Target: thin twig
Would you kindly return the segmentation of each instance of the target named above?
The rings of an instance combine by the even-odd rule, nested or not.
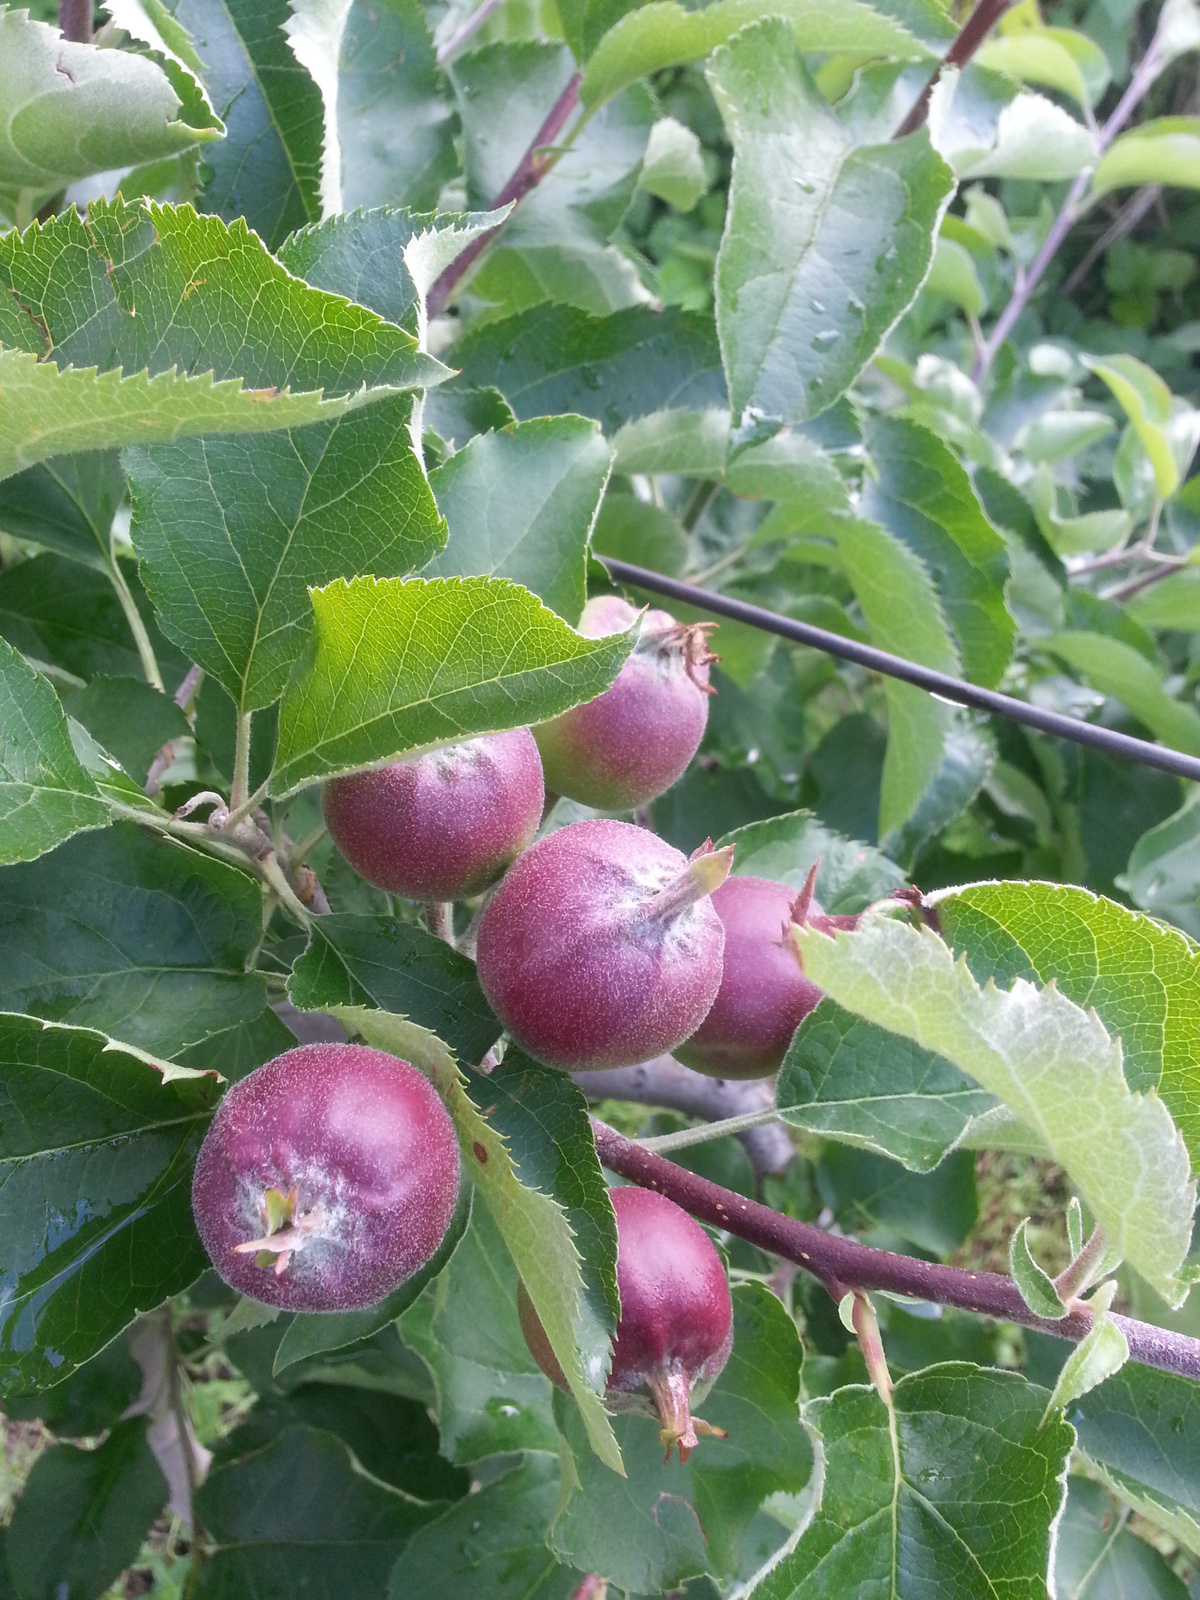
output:
[[[1000,1319],[1078,1342],[1091,1328],[1091,1314],[1083,1307],[1056,1322],[1032,1314],[1012,1280],[999,1274],[955,1268],[870,1247],[783,1215],[673,1164],[593,1119],[592,1126],[601,1163],[619,1175],[667,1196],[697,1218],[794,1262],[830,1288],[887,1291]],[[1200,1380],[1200,1340],[1114,1314],[1112,1319],[1126,1337],[1132,1358],[1142,1364]]]
[[[438,66],[445,67],[457,53],[482,26],[504,0],[483,0],[478,7],[437,50],[436,59]]]
[[[582,73],[576,72],[569,81],[533,138],[512,176],[492,201],[490,209],[498,209],[510,203],[516,204],[538,184],[553,165],[558,155],[553,146],[578,105]],[[431,287],[426,302],[428,316],[432,318],[444,308],[456,287],[478,257],[499,233],[502,224],[475,238],[447,267]]]
[[[920,95],[892,136],[894,141],[916,132],[927,120],[931,94],[945,68],[963,66],[972,58],[994,26],[1016,0],[979,0],[979,4],[964,25],[923,89]]]
[[[91,43],[93,39],[93,0],[59,0],[58,15],[59,27],[65,38],[74,42]]]
[[[1162,193],[1162,185],[1152,184],[1139,189],[1121,209],[1112,223],[1097,238],[1063,284],[1062,293],[1069,296],[1082,284],[1094,264],[1112,245],[1132,231],[1148,210],[1152,208]]]

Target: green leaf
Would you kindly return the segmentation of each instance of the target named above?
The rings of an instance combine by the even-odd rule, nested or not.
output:
[[[1200,993],[1200,958],[1195,945],[1174,929],[1080,888],[1043,883],[974,884],[938,897],[939,914],[947,942],[965,954],[976,980],[1008,986],[1019,978],[1036,983],[1053,983],[1076,1006],[1093,1009],[1110,1035],[1121,1040],[1124,1074],[1133,1091],[1156,1091],[1182,1133],[1195,1166],[1200,1166],[1200,1088],[1195,1079],[1193,1018]]]
[[[413,311],[418,292],[402,256],[405,247],[413,236],[434,220],[432,215],[380,207],[376,210],[334,214],[317,224],[299,229],[284,240],[275,253],[288,271],[315,287],[347,298],[370,309],[389,322],[416,333]]]
[[[695,12],[672,0],[656,0],[627,13],[601,38],[588,63],[581,89],[583,106],[593,110],[634,81],[668,67],[704,59],[746,25],[766,16],[785,16],[793,34],[796,49],[805,52],[837,51],[863,57],[879,54],[919,60],[929,53],[901,24],[858,0],[823,0],[817,5],[797,0],[719,0]]]
[[[370,392],[325,400],[320,391],[292,394],[248,389],[238,377],[215,383],[210,373],[182,376],[173,368],[149,378],[144,371],[125,377],[118,371],[97,373],[93,367],[61,367],[23,351],[0,349],[0,479],[50,457],[69,452],[98,450],[125,444],[173,440],[199,434],[260,434],[340,415],[378,397]],[[66,536],[45,539],[51,548],[62,549]],[[80,559],[78,545],[67,552]],[[88,559],[95,559],[85,543]]]
[[[193,731],[173,698],[138,678],[98,676],[85,689],[66,697],[71,717],[82,724],[104,749],[113,755],[136,783],[144,784],[155,756],[170,741],[188,739]]]
[[[594,526],[591,543],[592,552],[610,556],[669,575],[681,575],[690,552],[688,538],[676,518],[655,503],[639,500],[634,495],[610,491],[605,496]]]
[[[890,1159],[844,1143],[826,1145],[817,1166],[818,1193],[845,1231],[859,1233],[882,1229],[883,1242],[899,1237],[932,1256],[946,1256],[963,1245],[979,1217],[974,1158],[969,1151],[957,1151],[941,1162],[934,1171],[915,1172]]]
[[[1107,86],[1111,73],[1100,47],[1085,35],[1065,29],[1029,28],[1001,34],[986,41],[975,57],[979,65],[1006,74],[1022,82],[1035,83],[1068,95],[1082,108],[1090,107]]]
[[[71,841],[36,863],[11,867],[0,874],[0,1008],[103,1031],[164,1059],[227,1029],[253,1021],[267,1004],[263,977],[248,971],[262,938],[262,890],[256,881],[231,865],[125,822],[102,833]]]
[[[439,984],[430,996],[420,992],[434,977],[433,953],[418,946],[421,969],[412,983],[404,975],[418,963],[395,958],[393,948],[400,925],[375,918],[376,932],[362,926],[369,919],[345,918],[336,952],[330,943],[317,955],[318,930],[333,918],[314,923],[313,946],[299,964],[289,993],[304,1009],[326,1009],[369,1042],[413,1062],[430,1076],[455,1120],[466,1170],[497,1224],[583,1412],[589,1438],[607,1464],[620,1471],[620,1457],[597,1393],[607,1369],[608,1334],[615,1323],[615,1225],[599,1168],[582,1095],[566,1076],[515,1058],[508,1070],[468,1079],[455,1062],[453,1033],[444,1042],[424,1022],[444,1003]],[[474,978],[461,969],[455,985],[474,1009]],[[461,956],[446,965],[471,968]],[[578,1229],[587,1255],[586,1261],[575,1238]]]
[[[294,963],[288,986],[289,997],[300,1010],[376,1007],[389,1013],[389,1025],[396,1031],[404,1018],[413,1032],[407,1047],[424,1070],[431,1071],[430,1062],[441,1062],[447,1048],[461,1061],[477,1064],[502,1031],[478,984],[473,961],[416,925],[385,916],[330,914],[313,921],[307,950]]]
[[[640,189],[662,199],[681,213],[689,213],[708,188],[708,179],[703,160],[700,140],[694,132],[672,117],[664,117],[653,125],[638,179]]]
[[[235,1596],[255,1595],[256,1600],[288,1600],[301,1590],[313,1600],[379,1600],[392,1567],[411,1535],[440,1510],[440,1506],[390,1487],[363,1471],[344,1442],[322,1429],[301,1425],[284,1429],[265,1449],[215,1468],[196,1495],[196,1510],[209,1542],[194,1591],[198,1600],[231,1600]]]
[[[1196,445],[1194,430],[1188,430],[1190,449],[1177,435],[1177,429],[1172,429],[1173,409],[1171,391],[1154,370],[1132,356],[1118,354],[1104,358],[1081,356],[1084,365],[1104,381],[1125,411],[1153,467],[1155,485],[1160,498],[1169,498],[1179,486]]]
[[[1121,1045],[1107,1034],[1098,1017],[1079,1008],[1054,986],[1039,990],[1021,978],[1010,989],[980,988],[969,970],[934,933],[882,918],[834,940],[809,928],[792,930],[808,976],[845,1008],[942,1055],[1003,1100],[1018,1119],[1034,1131],[1068,1172],[1115,1247],[1173,1305],[1184,1295],[1177,1274],[1189,1248],[1195,1194],[1186,1147],[1158,1096],[1131,1092],[1123,1073]],[[1086,1120],[1078,1115],[1081,1102],[1090,1108]]]
[[[776,1107],[788,1123],[901,1162],[912,1172],[932,1170],[967,1134],[973,1121],[996,1105],[995,1099],[941,1056],[866,1022],[826,998],[804,1019],[794,1037],[776,1081]]]
[[[533,420],[508,429],[479,435],[430,475],[430,486],[450,529],[446,548],[423,569],[425,577],[496,576],[525,586],[562,617],[577,619],[586,600],[586,549],[610,470],[612,452],[595,422],[568,416]]]
[[[1192,706],[1173,697],[1163,686],[1161,672],[1138,650],[1118,639],[1087,631],[1059,632],[1046,642],[1049,649],[1064,660],[1089,686],[1120,701],[1166,745],[1193,754],[1200,754],[1200,714]]]
[[[934,141],[952,163],[957,178],[1002,177],[1052,182],[1071,178],[1096,160],[1095,140],[1089,129],[1043,95],[1022,92],[1000,109],[994,137],[970,141],[966,149],[946,151],[935,130]]]
[[[755,1600],[816,1600],[822,1596],[875,1591],[902,1600],[921,1600],[938,1590],[959,1600],[991,1600],[999,1593],[1043,1595],[1073,1436],[1072,1429],[1057,1419],[1041,1425],[1045,1393],[1014,1374],[951,1362],[899,1379],[893,1394],[894,1420],[873,1389],[850,1387],[806,1407],[805,1420],[819,1432],[824,1449],[825,1479],[821,1503],[790,1549],[749,1588]]]
[[[1125,1503],[1178,1538],[1195,1555],[1200,1556],[1200,1386],[1188,1378],[1128,1363],[1117,1375],[1078,1399],[1071,1407],[1070,1418],[1078,1429],[1079,1445],[1091,1467]]]
[[[1069,1480],[1067,1504],[1057,1532],[1054,1571],[1058,1595],[1086,1595],[1087,1600],[1124,1600],[1131,1595],[1143,1600],[1187,1600],[1188,1590],[1158,1551],[1123,1524],[1117,1506],[1101,1485],[1075,1475]]]
[[[614,471],[620,474],[675,472],[710,477],[720,476],[724,469],[729,431],[729,415],[726,409],[714,407],[705,410],[663,409],[624,423],[612,437],[615,454]]]
[[[796,1494],[806,1486],[812,1471],[812,1444],[800,1424],[797,1404],[802,1351],[795,1327],[781,1305],[762,1284],[742,1284],[734,1290],[735,1323],[733,1353],[709,1392],[695,1402],[695,1410],[715,1427],[726,1428],[729,1438],[704,1440],[686,1464],[664,1460],[658,1419],[626,1412],[613,1420],[629,1475],[618,1479],[587,1453],[579,1424],[559,1399],[555,1404],[564,1436],[564,1483],[572,1491],[553,1527],[552,1544],[560,1555],[581,1569],[595,1571],[626,1590],[656,1594],[706,1570],[725,1577],[736,1574],[742,1537],[763,1500],[772,1493]]]
[[[1144,627],[1152,629],[1169,629],[1187,632],[1200,631],[1200,573],[1193,570],[1172,573],[1126,602],[1126,612]]]
[[[592,641],[579,637],[525,589],[494,578],[380,580],[361,578],[313,591],[314,625],[309,651],[286,689],[280,713],[278,755],[271,790],[280,797],[318,778],[407,756],[472,737],[540,721],[596,696],[611,683],[632,646],[629,634]]]
[[[551,1406],[551,1386],[532,1358],[520,1327],[516,1306],[518,1275],[503,1238],[486,1205],[474,1207],[470,1227],[451,1264],[428,1295],[403,1316],[399,1328],[406,1345],[418,1353],[432,1372],[437,1398],[437,1415],[443,1455],[464,1464],[516,1451],[558,1451],[558,1437]]]
[[[391,205],[426,211],[436,205],[443,186],[458,171],[454,145],[455,120],[447,83],[437,64],[428,21],[420,0],[380,0],[376,5],[352,5],[342,40],[338,94],[338,131],[343,160],[343,207]]]
[[[25,10],[6,9],[0,16],[0,188],[52,194],[71,182],[110,169],[156,160],[219,136],[220,129],[198,129],[177,118],[182,103],[160,67],[144,56],[67,41],[56,28],[32,19]]]
[[[1129,1358],[1129,1347],[1124,1333],[1108,1314],[1118,1287],[1115,1279],[1110,1279],[1098,1287],[1087,1303],[1092,1311],[1092,1325],[1085,1337],[1070,1352],[1056,1382],[1047,1410],[1069,1408],[1072,1402],[1119,1372]]]
[[[1026,1217],[1015,1229],[1009,1246],[1009,1270],[1026,1304],[1037,1316],[1057,1321],[1066,1315],[1066,1308],[1051,1278],[1033,1256],[1027,1233],[1030,1218]]]
[[[807,514],[818,520],[831,511],[850,511],[850,501],[844,481],[830,457],[816,442],[799,432],[784,428],[764,442],[735,451],[728,461],[725,472],[725,485],[731,493],[740,497],[802,504]]]
[[[854,914],[908,882],[903,870],[872,846],[849,840],[820,821],[812,812],[800,810],[746,825],[720,837],[716,848],[735,845],[733,873],[785,883],[798,890],[803,887],[813,866],[818,868],[814,895],[826,913]]]
[[[461,1185],[455,1211],[446,1233],[436,1251],[422,1267],[383,1300],[367,1310],[355,1312],[297,1314],[290,1320],[277,1349],[272,1370],[273,1377],[297,1364],[323,1352],[340,1349],[371,1336],[392,1322],[412,1305],[450,1260],[463,1236],[470,1218],[472,1192],[469,1186]]]
[[[107,567],[110,532],[114,515],[126,496],[126,484],[115,449],[59,457],[0,480],[0,526],[16,537],[102,569]],[[12,369],[19,365],[30,374],[47,370],[23,355],[10,364]],[[8,363],[7,354],[0,352],[0,372]]]
[[[133,510],[131,533],[144,580],[168,636],[227,689],[242,710],[261,709],[280,696],[292,666],[304,651],[312,616],[308,590],[365,571],[386,579],[419,569],[444,543],[444,528],[412,442],[413,397],[399,395],[332,424],[258,439],[207,439],[124,452],[124,464],[131,483]]]
[[[558,1564],[546,1545],[546,1535],[559,1495],[559,1466],[554,1454],[534,1452],[416,1533],[394,1566],[388,1593],[395,1600],[444,1600],[445,1595],[470,1595],[473,1600],[570,1600],[583,1580],[580,1573]]]
[[[115,1424],[102,1444],[91,1450],[59,1443],[38,1457],[21,1491],[7,1539],[8,1570],[22,1600],[50,1600],[69,1595],[72,1600],[97,1600],[137,1555],[150,1526],[166,1503],[169,1486],[147,1440],[148,1419],[140,1417]]]
[[[129,675],[140,673],[140,659],[117,593],[106,574],[48,552],[0,571],[0,635],[33,662],[82,680],[98,673]]]
[[[669,307],[660,313],[636,306],[605,317],[593,317],[572,306],[540,305],[508,318],[469,329],[455,345],[455,359],[470,383],[498,388],[521,420],[572,411],[596,419],[608,433],[631,420],[666,409],[698,411],[725,404],[725,386],[719,347],[712,319]]]
[[[188,1286],[208,1264],[193,1224],[190,1193],[192,1166],[211,1111],[212,1079],[167,1080],[172,1068],[94,1031],[5,1014],[0,1015],[0,1067],[6,1103],[13,1109],[0,1130],[1,1228],[4,1276],[11,1286],[0,1326],[0,1388],[20,1391],[60,1381],[104,1346],[137,1316]]]
[[[923,558],[882,527],[866,521],[837,516],[827,526],[876,645],[956,676],[960,665],[932,579]],[[924,692],[889,679],[886,688],[889,733],[879,817],[880,834],[886,837],[911,819],[942,768],[947,736],[956,714]]]
[[[876,471],[864,479],[862,513],[883,524],[918,557],[935,577],[939,598],[958,641],[965,673],[973,681],[989,687],[997,685],[1011,658],[1017,631],[1004,599],[1010,572],[1007,545],[986,518],[967,474],[950,449],[930,431],[900,418],[876,417],[865,428],[866,445]]]
[[[108,808],[73,750],[62,709],[49,682],[25,663],[8,644],[0,640],[0,863],[28,862],[83,829],[104,827],[108,820]]]
[[[173,17],[192,37],[209,98],[226,125],[226,138],[204,154],[210,174],[201,198],[204,209],[230,222],[242,217],[271,249],[282,241],[290,231],[321,216],[320,181],[324,117],[320,89],[290,49],[284,27],[292,14],[286,0],[169,0]]]
[[[1177,116],[1152,119],[1118,136],[1101,158],[1092,176],[1092,193],[1098,195],[1119,187],[1154,184],[1200,188],[1200,117]]]
[[[940,234],[935,243],[933,261],[924,286],[930,293],[948,298],[970,316],[978,318],[987,309],[987,298],[970,252],[959,242]]]
[[[934,234],[953,181],[950,172],[922,132],[897,143],[857,147],[810,79],[795,35],[783,21],[768,21],[744,31],[718,53],[707,73],[736,151],[728,216],[716,270],[717,321],[735,418],[749,405],[793,423],[817,416],[846,390],[917,293],[932,261]],[[691,15],[708,18],[718,6]]]
[[[1200,831],[1200,797],[1194,789],[1183,807],[1141,835],[1133,849],[1122,883],[1134,903],[1159,918],[1165,918],[1183,929],[1193,939],[1200,939],[1200,852],[1197,848],[1197,836]]]
[[[1020,430],[1013,443],[1036,465],[1056,463],[1090,447],[1114,431],[1115,425],[1113,418],[1104,412],[1083,409],[1079,410],[1064,409],[1044,412]],[[1100,512],[1091,515],[1103,517],[1110,514]]]
[[[248,387],[353,394],[365,385],[408,388],[439,379],[446,369],[418,350],[414,338],[367,310],[303,284],[278,263],[240,217],[230,225],[182,207],[119,200],[91,202],[86,223],[74,209],[23,233],[0,234],[0,341],[62,364],[156,375],[177,368],[185,374],[212,372],[212,379],[241,378]],[[93,448],[109,440],[67,437],[56,449]]]

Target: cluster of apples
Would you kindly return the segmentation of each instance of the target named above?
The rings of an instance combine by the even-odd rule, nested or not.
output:
[[[400,763],[327,781],[322,804],[330,836],[352,867],[371,884],[428,905],[489,895],[478,921],[475,957],[480,985],[511,1038],[541,1063],[570,1071],[630,1066],[666,1052],[715,1077],[757,1077],[777,1070],[797,1024],[819,999],[785,933],[791,921],[829,923],[811,896],[763,879],[731,876],[733,849],[704,845],[689,859],[644,827],[606,818],[575,822],[535,839],[549,790],[601,810],[631,811],[660,795],[681,776],[701,744],[709,705],[707,628],[650,610],[617,681],[597,699],[539,726],[467,740]],[[201,1238],[224,1280],[251,1297],[293,1311],[347,1311],[377,1304],[433,1257],[449,1226],[460,1184],[458,1144],[450,1117],[426,1077],[406,1062],[358,1045],[310,1045],[287,1052],[232,1087],[219,1108],[197,1161],[192,1200]],[[673,1202],[644,1190],[611,1190],[618,1228],[618,1278],[622,1308],[605,1399],[615,1409],[642,1406],[662,1418],[664,1441],[686,1455],[697,1439],[690,1406],[722,1369],[732,1340],[732,1310],[724,1268],[706,1233]],[[596,638],[632,627],[639,613],[615,596],[587,605],[578,631]],[[532,1353],[552,1381],[566,1383],[530,1300],[522,1295],[521,1318]]]

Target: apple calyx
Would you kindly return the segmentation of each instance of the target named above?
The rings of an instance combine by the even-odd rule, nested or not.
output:
[[[664,1464],[670,1461],[672,1450],[678,1448],[680,1462],[684,1464],[698,1444],[700,1436],[727,1438],[728,1432],[690,1414],[690,1382],[681,1367],[676,1366],[668,1370],[650,1374],[648,1383],[663,1426],[659,1437],[666,1450]]]
[[[294,1184],[286,1195],[277,1188],[268,1188],[260,1198],[259,1207],[266,1230],[262,1237],[232,1246],[233,1252],[239,1254],[255,1253],[255,1265],[264,1269],[273,1267],[276,1276],[281,1278],[287,1269],[293,1254],[302,1249],[325,1224],[326,1216],[320,1205],[305,1213],[299,1213],[297,1188]]]
[[[685,623],[673,622],[671,626],[660,631],[648,630],[642,636],[647,648],[668,652],[677,652],[682,660],[686,674],[693,684],[705,694],[715,695],[717,691],[700,673],[700,669],[719,662],[721,658],[710,650],[708,636],[718,625],[714,622]]]

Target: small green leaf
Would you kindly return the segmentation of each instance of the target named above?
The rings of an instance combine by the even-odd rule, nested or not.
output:
[[[130,1045],[166,1059],[227,1029],[253,1021],[267,1005],[267,991],[262,975],[248,971],[262,938],[262,892],[258,882],[232,865],[127,822],[119,822],[104,832],[74,839],[39,861],[0,872],[0,1008],[105,1031]]]
[[[764,1499],[772,1493],[797,1494],[808,1483],[812,1470],[811,1442],[800,1424],[797,1403],[802,1352],[793,1322],[764,1285],[743,1283],[734,1290],[734,1345],[726,1366],[709,1391],[693,1400],[696,1415],[728,1433],[728,1438],[703,1439],[686,1464],[664,1462],[659,1419],[629,1412],[613,1419],[629,1476],[618,1479],[587,1453],[581,1427],[558,1398],[555,1403],[568,1455],[563,1479],[570,1493],[555,1523],[551,1546],[575,1566],[604,1574],[615,1584],[635,1592],[658,1593],[706,1570],[723,1577],[736,1573],[743,1534]]]
[[[0,1013],[0,1070],[8,1102],[24,1107],[21,1119],[7,1118],[0,1130],[0,1237],[3,1241],[3,1271],[11,1286],[0,1327],[0,1389],[25,1390],[58,1382],[103,1347],[136,1317],[187,1287],[209,1264],[192,1222],[191,1171],[215,1098],[214,1080],[185,1073],[94,1031]]]
[[[762,443],[739,449],[728,460],[725,472],[725,486],[738,497],[800,503],[816,519],[831,511],[849,512],[850,502],[845,483],[829,455],[817,443],[800,432],[784,429]]]
[[[933,932],[881,917],[834,940],[810,928],[792,930],[808,976],[844,1007],[945,1057],[999,1097],[1065,1167],[1115,1247],[1172,1304],[1180,1303],[1179,1269],[1188,1253],[1195,1196],[1187,1150],[1165,1106],[1155,1095],[1132,1093],[1123,1074],[1121,1044],[1109,1037],[1096,1014],[1085,1012],[1052,986],[1041,990],[1020,978],[1006,992],[990,982],[982,990],[966,966]],[[1090,1108],[1086,1120],[1078,1116],[1081,1103]]]
[[[655,503],[639,500],[634,495],[609,491],[603,500],[592,534],[591,549],[596,554],[610,556],[669,575],[680,575],[687,562],[690,548],[688,538],[676,518]]]
[[[405,393],[325,426],[253,439],[206,439],[125,451],[123,459],[132,490],[132,536],[143,578],[166,632],[188,656],[219,681],[244,711],[262,709],[280,696],[292,666],[304,651],[312,616],[308,589],[365,571],[384,579],[420,569],[444,543],[444,527],[412,442],[413,397]]]
[[[72,748],[65,717],[51,684],[29,666],[7,643],[0,639],[0,863],[27,862],[53,848],[79,830],[106,826],[109,810]]]
[[[682,473],[717,478],[724,470],[729,431],[729,415],[726,409],[713,407],[705,410],[666,409],[652,412],[623,424],[612,437],[615,454],[614,471],[623,475],[638,473]]]
[[[1118,136],[1101,158],[1092,176],[1092,191],[1096,196],[1119,187],[1153,184],[1200,187],[1200,117],[1177,116],[1152,119]]]
[[[951,172],[930,147],[926,132],[878,147],[856,146],[810,79],[793,32],[783,21],[769,21],[745,30],[716,55],[708,74],[736,151],[728,215],[716,271],[717,321],[735,418],[749,405],[796,423],[818,415],[844,392],[916,295],[932,261],[934,231],[952,184]]]
[[[1054,1281],[1035,1260],[1028,1241],[1028,1227],[1030,1219],[1026,1217],[1016,1228],[1010,1241],[1009,1254],[1009,1271],[1029,1309],[1037,1315],[1050,1320],[1058,1320],[1065,1316],[1067,1309],[1054,1285]]]
[[[114,1424],[101,1446],[90,1450],[66,1443],[55,1445],[37,1458],[20,1494],[7,1537],[8,1570],[20,1596],[70,1596],[72,1600],[97,1600],[136,1558],[151,1524],[167,1502],[169,1486],[147,1440],[148,1419],[141,1417]]]
[[[1085,1595],[1088,1600],[1121,1600],[1134,1595],[1140,1600],[1188,1600],[1188,1590],[1162,1555],[1124,1523],[1120,1507],[1101,1484],[1076,1475],[1069,1479],[1067,1503],[1056,1539],[1054,1573],[1059,1596]]]
[[[287,687],[280,712],[278,755],[271,790],[281,797],[320,777],[396,759],[486,733],[541,721],[601,693],[612,681],[633,644],[628,634],[586,641],[525,590],[504,580],[488,578],[387,580],[360,578],[311,592],[315,624],[309,652]]]
[[[1144,627],[1152,629],[1170,629],[1188,633],[1200,631],[1200,575],[1194,569],[1171,574],[1133,597],[1126,604],[1127,613]]]
[[[555,1455],[538,1451],[526,1454],[521,1461],[415,1534],[394,1566],[388,1592],[394,1600],[446,1600],[447,1595],[469,1595],[474,1600],[570,1600],[584,1580],[581,1573],[560,1565],[547,1547],[546,1536],[559,1496],[559,1467]]]
[[[930,293],[948,298],[970,316],[978,318],[987,309],[987,299],[970,252],[959,242],[940,234],[936,242],[933,261],[924,286]]]
[[[143,680],[130,677],[97,676],[82,691],[66,696],[71,717],[85,726],[100,746],[114,756],[136,783],[145,784],[153,760],[168,742],[186,740],[193,733],[184,715],[172,697],[157,690]]]
[[[599,41],[588,63],[581,89],[582,103],[592,111],[632,82],[671,66],[704,59],[747,25],[767,16],[785,16],[800,51],[833,51],[866,57],[878,54],[920,60],[929,52],[903,25],[859,0],[822,0],[818,5],[800,0],[719,0],[699,10],[689,10],[674,0],[655,0],[627,13]]]
[[[825,1596],[878,1593],[892,1600],[925,1600],[938,1591],[961,1600],[990,1600],[998,1594],[1044,1595],[1074,1433],[1061,1419],[1042,1423],[1045,1393],[1015,1374],[949,1362],[900,1379],[894,1388],[892,1415],[872,1388],[847,1387],[806,1407],[805,1421],[819,1432],[824,1451],[825,1477],[820,1506],[786,1551],[752,1586],[753,1600],[824,1600]]]
[[[101,50],[65,39],[56,28],[31,18],[26,11],[6,8],[0,15],[0,188],[50,194],[95,173],[156,160],[220,135],[220,128],[198,129],[177,118],[182,104],[161,68],[147,58],[119,50]]]
[[[1046,97],[1033,93],[1021,93],[1000,110],[994,138],[982,151],[977,147],[947,155],[959,179],[990,177],[1023,178],[1052,183],[1071,178],[1096,160],[1095,140],[1090,130]],[[935,130],[935,146],[941,147]]]
[[[1118,1373],[1129,1358],[1129,1348],[1125,1335],[1109,1314],[1118,1286],[1115,1279],[1110,1279],[1098,1287],[1087,1303],[1092,1312],[1092,1325],[1085,1337],[1072,1350],[1062,1368],[1047,1408],[1047,1416],[1055,1408],[1066,1409],[1077,1399]]]
[[[595,421],[567,416],[534,420],[507,429],[478,435],[430,476],[430,486],[450,529],[446,548],[424,568],[424,577],[497,576],[525,586],[561,616],[575,620],[586,601],[586,549],[610,470],[612,452]]]
[[[1023,82],[1040,84],[1068,95],[1084,108],[1090,107],[1106,86],[1111,73],[1100,47],[1084,35],[1061,29],[1037,28],[1003,33],[986,41],[975,57],[980,66],[1005,73]]]
[[[541,305],[496,322],[485,321],[467,331],[455,346],[455,360],[472,384],[498,388],[521,420],[569,411],[597,419],[608,433],[630,421],[662,410],[697,411],[723,406],[726,398],[720,351],[712,318],[668,308],[659,313],[638,306],[597,318],[571,306]]]
[[[702,146],[696,134],[672,117],[666,117],[655,123],[649,138],[638,181],[641,189],[662,199],[682,214],[690,211],[708,188],[708,179],[702,156]]]
[[[1080,360],[1108,386],[1124,410],[1153,466],[1156,490],[1160,498],[1168,498],[1179,487],[1196,445],[1195,431],[1190,429],[1187,441],[1177,437],[1180,430],[1171,427],[1173,409],[1171,391],[1154,370],[1130,355],[1118,354],[1102,358],[1081,355]]]
[[[1190,705],[1175,698],[1165,690],[1159,670],[1138,650],[1118,639],[1084,630],[1058,633],[1046,642],[1049,649],[1064,660],[1088,685],[1120,701],[1168,747],[1200,755],[1200,714]]]

